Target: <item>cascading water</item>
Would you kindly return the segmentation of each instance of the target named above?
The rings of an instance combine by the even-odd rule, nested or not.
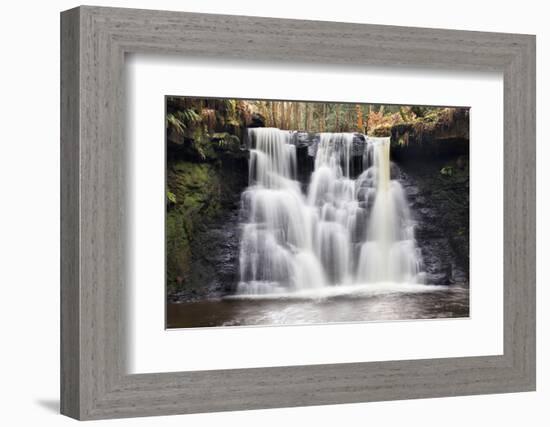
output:
[[[414,226],[402,186],[397,180],[391,180],[391,169],[389,151],[389,138],[367,138],[367,165],[370,158],[373,164],[357,179],[357,188],[366,190],[365,194],[374,199],[370,211],[365,240],[360,246],[360,251],[358,260],[357,281],[369,283],[376,282],[413,283],[423,281],[421,255],[414,238]]]
[[[296,148],[291,142],[291,132],[272,128],[249,129],[253,146],[250,151],[249,186],[242,195],[242,235],[240,245],[240,280],[236,293],[242,295],[258,295],[307,292],[335,286],[383,283],[421,283],[423,279],[421,257],[414,239],[414,226],[403,190],[398,181],[390,179],[389,138],[365,138],[362,172],[356,179],[352,177],[352,154],[355,134],[351,133],[321,133],[315,156],[315,165],[306,193],[302,192],[301,184],[295,179],[297,170]]]

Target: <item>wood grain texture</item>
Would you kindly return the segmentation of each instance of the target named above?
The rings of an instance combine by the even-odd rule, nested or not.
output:
[[[61,109],[60,113],[61,121],[60,135],[61,139],[60,160],[61,168],[61,243],[61,340],[61,371],[60,383],[61,389],[61,412],[77,418],[80,413],[80,383],[79,379],[80,369],[79,321],[80,317],[79,272],[79,173],[79,99],[80,91],[79,72],[80,68],[79,57],[79,19],[80,15],[78,10],[71,10],[64,14],[61,21]]]
[[[297,406],[534,390],[535,378],[535,36],[323,22],[124,9],[83,7],[62,13],[62,349],[62,413],[80,419],[92,419]],[[315,63],[330,66],[360,67],[368,64],[458,70],[502,71],[504,78],[504,348],[504,355],[496,356],[189,372],[129,375],[125,371],[126,330],[125,317],[126,286],[129,275],[126,256],[128,237],[126,219],[126,168],[124,55],[128,53],[170,54],[243,60],[292,61],[294,66]]]

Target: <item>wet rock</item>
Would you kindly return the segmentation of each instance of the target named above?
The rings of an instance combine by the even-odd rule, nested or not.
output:
[[[448,285],[455,283],[468,283],[469,260],[468,255],[468,186],[462,185],[449,185],[449,181],[459,179],[456,177],[442,178],[439,172],[443,163],[431,161],[426,163],[399,163],[401,171],[399,178],[402,183],[413,213],[415,221],[415,236],[422,255],[427,284]],[[451,196],[455,199],[457,204],[452,207],[448,206],[448,200]]]
[[[215,164],[183,162],[170,163],[168,167],[168,187],[174,193],[176,201],[167,213],[167,288],[169,301],[192,301],[225,295],[237,280],[238,264],[238,257],[240,194],[247,184],[248,170],[247,158],[225,155]]]
[[[250,124],[248,124],[249,129],[250,128],[265,127],[265,117],[262,115],[258,113],[253,113],[252,115]]]
[[[295,145],[299,148],[304,147],[308,147],[308,155],[312,157],[316,156],[318,145],[320,142],[320,137],[319,133],[310,133],[302,131],[293,132],[291,143]],[[365,139],[364,135],[355,132],[351,148],[351,155],[355,157],[362,157],[365,150]]]
[[[298,148],[307,147],[312,144],[313,136],[315,134],[310,134],[306,132],[295,132],[293,136],[293,138],[291,142],[297,146]]]
[[[451,280],[450,271],[446,272],[442,272],[429,274],[426,275],[427,281],[430,284],[434,285],[445,286],[451,284]]]

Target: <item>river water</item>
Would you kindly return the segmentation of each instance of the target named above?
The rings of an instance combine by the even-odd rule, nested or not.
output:
[[[349,290],[347,294],[343,289],[340,294],[321,296],[281,296],[277,298],[263,298],[259,297],[241,298],[232,297],[185,303],[171,303],[167,305],[167,328],[231,326],[320,324],[346,322],[378,321],[469,317],[469,290],[467,285],[436,286],[424,285],[389,285],[381,284],[377,286],[369,285],[360,290]]]

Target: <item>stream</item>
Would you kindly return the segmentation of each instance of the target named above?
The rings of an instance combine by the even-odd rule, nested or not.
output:
[[[275,298],[224,298],[186,303],[168,303],[167,308],[167,328],[175,328],[256,325],[276,325],[321,324],[326,323],[423,319],[469,317],[469,286],[458,284],[450,286],[426,286],[422,289],[404,286],[400,289],[394,288],[382,288],[351,292],[347,294],[313,298],[288,297],[282,296]]]

